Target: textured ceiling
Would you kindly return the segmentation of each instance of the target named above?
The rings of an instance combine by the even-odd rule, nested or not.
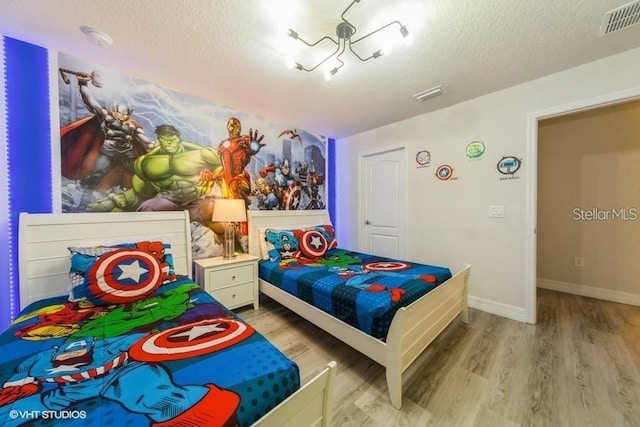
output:
[[[398,19],[407,26],[413,38],[413,46],[397,48],[391,55],[359,63],[349,52],[344,55],[346,64],[330,82],[326,82],[320,69],[310,73],[286,69],[285,58],[303,45],[285,36],[289,26],[310,43],[325,35],[335,36],[335,28],[350,0],[95,0],[1,0],[0,5],[0,33],[8,36],[73,55],[243,111],[250,112],[285,125],[340,138],[458,103],[488,93],[640,46],[640,24],[599,39],[598,35],[603,13],[625,4],[628,0],[365,0],[354,4],[346,18],[357,27],[359,37],[387,22]],[[104,31],[113,38],[113,46],[107,49],[90,44],[78,28],[85,25]],[[445,95],[423,102],[415,101],[411,95],[437,85],[444,85]],[[297,57],[309,60],[310,55],[333,49],[331,43],[300,51]],[[377,47],[373,36],[359,43],[361,57],[372,53]],[[383,33],[386,42],[397,36],[397,27],[390,27]]]

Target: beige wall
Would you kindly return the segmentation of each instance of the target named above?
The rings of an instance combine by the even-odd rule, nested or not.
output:
[[[541,121],[538,133],[538,216],[537,276],[542,279],[616,291],[640,294],[640,285],[637,280],[640,274],[638,258],[640,254],[640,100],[609,107]],[[584,267],[574,266],[575,256],[584,258]],[[630,219],[613,218],[613,211]]]

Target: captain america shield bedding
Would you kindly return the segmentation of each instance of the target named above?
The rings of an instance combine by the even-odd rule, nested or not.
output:
[[[29,304],[0,337],[0,420],[5,426],[22,425],[60,426],[115,425],[138,426],[163,425],[250,425],[298,389],[300,384],[298,367],[249,325],[214,299],[188,278],[175,275],[166,257],[159,259],[154,251],[164,249],[156,247],[130,247],[122,246],[117,248],[102,249],[75,248],[72,252],[72,287],[70,295],[49,298]]]

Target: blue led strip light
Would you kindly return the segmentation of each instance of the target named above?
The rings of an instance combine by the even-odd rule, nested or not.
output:
[[[336,169],[335,146],[335,140],[329,137],[327,146],[328,168],[327,172],[328,178],[328,210],[331,221],[335,229],[337,230],[336,217]]]
[[[34,213],[52,212],[51,199],[52,192],[51,137],[50,121],[48,53],[46,49],[17,40],[6,37],[3,39],[4,49],[5,100],[7,122],[8,194],[8,257],[3,259],[8,259],[9,286],[0,286],[0,327],[6,326],[17,314],[19,309],[18,262],[17,246],[19,213],[23,211]]]
[[[0,244],[0,282],[5,284],[10,283],[9,276],[10,276],[8,259],[9,259],[10,236],[9,229],[9,211],[10,209],[8,197],[9,180],[8,169],[8,157],[7,152],[8,144],[6,130],[7,126],[6,107],[4,62],[4,38],[0,37],[0,72],[0,206],[7,207],[0,210],[0,242],[8,242],[8,244]],[[9,314],[11,310],[9,305],[2,304],[0,307],[0,330],[4,329],[9,320],[9,316],[4,315],[5,312]],[[0,301],[12,302],[11,290],[9,286],[0,286]]]

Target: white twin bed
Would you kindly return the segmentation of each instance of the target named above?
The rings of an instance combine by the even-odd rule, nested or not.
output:
[[[344,342],[386,368],[386,377],[392,404],[396,409],[402,406],[402,374],[440,333],[460,314],[465,323],[468,319],[467,292],[471,266],[465,265],[449,279],[413,303],[398,310],[394,316],[385,342],[375,338],[303,301],[260,278],[260,291]],[[260,231],[271,227],[275,229],[290,228],[303,228],[323,224],[330,224],[328,211],[249,211],[249,252],[261,257]]]
[[[67,294],[69,283],[69,252],[67,248],[73,246],[86,246],[135,240],[158,239],[171,243],[175,269],[178,274],[191,277],[192,270],[190,225],[188,212],[179,212],[43,214],[20,214],[19,253],[20,304],[22,309],[32,302],[50,297]],[[331,388],[336,369],[336,362],[331,362],[314,377],[302,384],[301,388],[255,423],[260,426],[301,426],[305,425],[324,426],[329,425],[331,414]]]

